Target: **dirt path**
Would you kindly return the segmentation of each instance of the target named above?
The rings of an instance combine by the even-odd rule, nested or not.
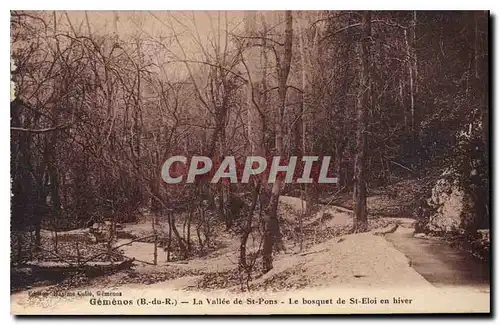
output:
[[[436,287],[471,287],[484,292],[489,292],[490,286],[490,274],[488,264],[479,260],[466,252],[461,251],[438,239],[418,238],[413,237],[413,228],[404,227],[400,227],[393,233],[385,235],[386,240],[392,243],[394,247],[406,255],[411,262],[411,266],[428,281]]]

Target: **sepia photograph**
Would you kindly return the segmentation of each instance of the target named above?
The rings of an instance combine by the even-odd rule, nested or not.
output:
[[[246,10],[240,11],[10,10],[10,307],[12,315],[128,315],[459,314],[490,314],[492,257],[490,243],[491,206],[490,155],[490,11],[354,10]]]

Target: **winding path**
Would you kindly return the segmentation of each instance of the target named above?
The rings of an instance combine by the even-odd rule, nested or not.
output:
[[[406,255],[410,261],[412,267],[428,281],[436,287],[471,287],[479,290],[483,292],[489,292],[490,288],[490,271],[488,263],[478,259],[466,252],[461,251],[438,239],[418,238],[413,237],[413,228],[402,226],[397,229],[394,233],[386,234],[385,238],[394,245],[394,247]]]

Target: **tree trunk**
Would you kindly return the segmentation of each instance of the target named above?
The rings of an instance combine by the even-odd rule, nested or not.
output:
[[[404,31],[404,37],[405,41],[408,66],[409,81],[410,93],[410,116],[411,114],[410,126],[412,146],[412,159],[414,165],[418,157],[417,156],[416,148],[418,147],[417,140],[417,132],[416,128],[419,123],[418,121],[416,109],[417,83],[417,72],[418,74],[417,66],[416,43],[416,28],[417,18],[416,11],[413,11],[412,20],[413,29],[408,29],[412,32],[409,36],[406,29]],[[408,38],[411,37],[411,45]]]
[[[250,270],[250,266],[247,262],[246,255],[246,247],[248,238],[252,230],[252,225],[253,217],[255,209],[260,192],[261,184],[260,180],[258,180],[255,185],[252,197],[252,200],[250,208],[248,212],[245,228],[244,228],[240,242],[240,251],[239,266],[248,273]]]
[[[357,113],[356,120],[357,124],[356,139],[356,152],[354,164],[354,191],[353,195],[354,205],[354,232],[362,232],[366,231],[368,227],[366,205],[366,148],[366,131],[367,127],[366,112],[370,103],[370,80],[369,76],[371,32],[371,15],[370,11],[365,11],[363,15],[362,24],[361,47],[361,65],[360,88],[357,100],[356,109]]]
[[[187,245],[183,238],[180,235],[175,224],[175,219],[173,214],[171,214],[170,221],[171,221],[171,225],[170,226],[174,235],[177,240],[182,256],[183,259],[186,259],[188,257],[189,253],[187,247]]]
[[[249,81],[247,89],[247,103],[248,111],[247,134],[250,144],[250,151],[253,156],[264,156],[265,152],[264,143],[264,121],[259,109],[268,106],[267,95],[267,68],[268,62],[266,41],[267,33],[266,17],[262,16],[263,33],[263,45],[260,52],[261,62],[257,62],[257,53],[250,52],[247,60],[249,68],[254,71],[250,77],[251,71],[249,70]],[[253,219],[256,206],[261,193],[263,178],[254,178],[254,186],[252,196],[252,201],[247,216],[245,227],[241,236],[240,243],[240,249],[239,266],[249,275],[252,264],[248,263],[246,254],[248,238],[252,231]],[[245,28],[248,35],[252,35],[255,29],[256,19],[254,12],[246,12]],[[253,81],[258,79],[261,79],[261,87],[262,92],[257,93],[258,87],[257,83]],[[258,71],[262,72],[260,76],[256,72]],[[256,66],[260,63],[260,70]]]
[[[306,17],[302,17],[302,19],[298,25],[300,54],[301,60],[301,77],[302,91],[301,102],[302,102],[300,118],[301,122],[302,139],[301,148],[301,155],[305,156],[312,150],[311,131],[311,123],[313,114],[312,110],[312,106],[310,102],[312,92],[310,80],[310,74],[312,70],[310,55],[307,55],[307,46],[309,42],[307,35],[303,30],[302,25]],[[299,221],[299,235],[300,251],[303,251],[303,220],[310,212],[312,208],[311,189],[311,184],[304,183],[302,184],[301,197],[301,201],[306,203],[305,208],[303,205]],[[312,42],[313,50],[316,45],[317,31]]]
[[[169,226],[168,233],[167,252],[167,262],[170,262],[170,258],[172,243],[172,212],[169,211],[167,212],[168,216],[168,228]]]
[[[280,104],[277,108],[275,118],[275,145],[277,155],[283,158],[284,153],[283,142],[283,130],[282,119],[286,104],[287,82],[290,69],[291,60],[292,56],[293,22],[291,11],[286,11],[285,43],[284,41],[284,54],[280,64],[278,64],[277,71],[279,83],[278,90]],[[273,269],[272,260],[273,246],[277,243],[282,245],[282,241],[278,223],[277,210],[282,181],[280,178],[277,178],[272,188],[271,198],[268,211],[268,215],[265,218],[265,223],[263,249],[263,264],[264,274]]]

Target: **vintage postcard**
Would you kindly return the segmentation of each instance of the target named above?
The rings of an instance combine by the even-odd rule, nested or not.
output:
[[[489,42],[489,11],[258,11],[11,11],[11,97],[10,101],[11,169],[11,313],[15,315],[62,315],[347,314],[490,313],[490,287]]]

